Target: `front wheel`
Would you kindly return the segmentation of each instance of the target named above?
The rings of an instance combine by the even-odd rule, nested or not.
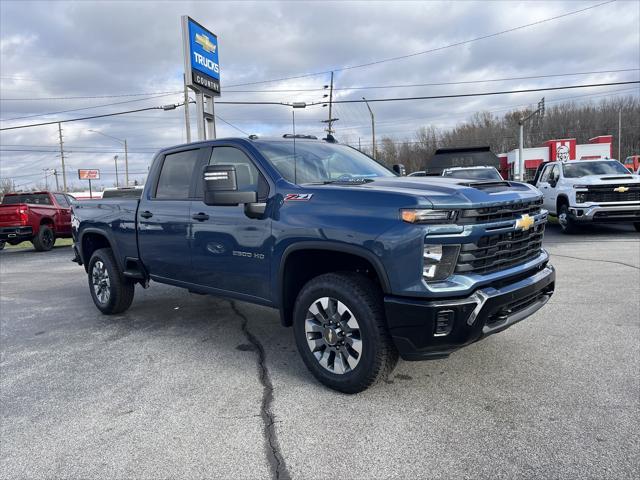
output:
[[[578,232],[578,227],[575,222],[571,217],[569,212],[569,208],[567,204],[562,204],[559,209],[558,216],[558,221],[561,227],[563,233],[568,234],[572,234]]]
[[[346,272],[325,274],[314,278],[305,285],[297,298],[294,310],[294,335],[299,352],[306,366],[319,381],[330,388],[349,394],[361,392],[385,377],[393,370],[398,360],[398,353],[387,330],[382,299],[382,292],[371,280],[360,274]]]
[[[103,314],[116,314],[121,313],[128,309],[133,300],[134,294],[134,283],[123,276],[116,262],[111,249],[107,248],[103,248],[95,251],[91,257],[88,267],[88,279],[91,295],[95,305]]]

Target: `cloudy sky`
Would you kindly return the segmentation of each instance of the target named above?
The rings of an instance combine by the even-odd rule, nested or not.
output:
[[[637,80],[640,76],[640,2],[619,0],[578,13],[562,16],[601,3],[605,0],[582,1],[408,2],[204,2],[118,1],[34,2],[1,0],[0,5],[0,127],[61,120],[181,102],[183,64],[179,16],[188,14],[218,35],[222,82],[222,101],[321,102],[333,69],[336,100],[347,99],[426,96]],[[119,172],[125,169],[121,144],[90,129],[128,141],[130,178],[142,179],[155,149],[186,141],[183,109],[171,111],[160,110],[63,124],[68,182],[82,186],[75,178],[77,168],[101,168],[106,186],[115,181],[113,156],[119,155]],[[371,104],[376,116],[378,137],[407,138],[422,124],[448,129],[479,109],[500,113],[537,102],[543,94],[549,103],[571,98],[581,102],[619,95],[640,95],[637,84],[586,89],[482,97]],[[0,131],[0,178],[12,178],[18,187],[44,183],[43,168],[60,168],[57,125]],[[238,129],[218,121],[218,137],[250,134],[277,135],[291,131],[291,108],[282,106],[219,105],[215,113]],[[365,104],[335,104],[336,134],[340,140],[370,145],[370,118]],[[296,111],[297,131],[321,136],[328,110],[320,105]],[[355,68],[346,68],[426,51],[430,52]],[[490,35],[536,22],[540,23],[502,34]],[[267,81],[307,74],[311,75],[288,80]],[[191,108],[192,123],[195,137],[195,110]]]

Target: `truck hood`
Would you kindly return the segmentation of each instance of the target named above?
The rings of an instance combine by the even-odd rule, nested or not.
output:
[[[534,187],[525,183],[505,181],[471,181],[467,179],[458,179],[447,177],[378,177],[367,183],[357,184],[347,182],[343,183],[335,183],[324,185],[319,188],[344,189],[357,189],[362,191],[399,194],[416,198],[416,203],[437,208],[474,208],[536,200],[542,197],[541,193]]]
[[[629,175],[622,174],[618,175],[592,175],[575,178],[565,178],[566,181],[574,185],[616,185],[634,183],[640,183],[640,175],[628,174]]]

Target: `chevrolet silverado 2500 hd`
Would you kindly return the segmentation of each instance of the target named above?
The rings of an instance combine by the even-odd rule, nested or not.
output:
[[[156,155],[140,199],[120,199],[77,202],[73,208],[74,259],[85,268],[93,303],[105,314],[122,313],[132,303],[136,282],[146,287],[150,280],[182,287],[194,292],[218,295],[278,308],[284,326],[293,326],[295,340],[303,360],[314,376],[327,386],[348,393],[360,392],[392,370],[398,359],[417,360],[441,358],[466,345],[503,330],[531,315],[548,301],[554,290],[555,272],[541,243],[547,218],[540,193],[528,184],[503,181],[480,182],[439,177],[401,177],[353,148],[326,141],[297,138],[261,139],[254,136],[187,144],[163,150]]]
[[[631,174],[618,160],[576,160],[563,162],[552,162],[542,165],[535,176],[534,183],[544,195],[544,208],[558,217],[558,221],[564,233],[575,233],[580,224],[593,223],[626,223],[633,224],[636,230],[640,232],[640,176]]]

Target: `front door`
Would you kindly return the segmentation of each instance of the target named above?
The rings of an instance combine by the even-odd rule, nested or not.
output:
[[[56,234],[65,235],[71,235],[71,208],[70,204],[66,195],[59,193],[53,193],[54,197],[60,208],[57,219],[56,224]]]
[[[175,281],[189,282],[191,275],[190,229],[190,205],[198,166],[203,150],[199,149],[182,150],[165,154],[159,173],[154,171],[155,187],[149,188],[146,198],[142,198],[138,210],[138,237],[140,257],[152,277]]]
[[[192,258],[195,283],[208,287],[265,299],[270,299],[271,222],[271,218],[252,219],[245,214],[244,205],[232,206],[207,206],[202,200],[202,182],[198,186],[197,194],[200,198],[191,202],[192,230]],[[264,177],[248,154],[238,148],[230,146],[215,146],[212,150],[209,160],[203,164],[213,164],[235,165],[238,189],[242,191],[258,191],[259,201],[266,201],[270,189]]]

